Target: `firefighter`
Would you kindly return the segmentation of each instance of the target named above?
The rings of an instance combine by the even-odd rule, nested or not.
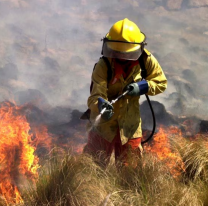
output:
[[[115,23],[111,28],[103,40],[102,55],[108,59],[110,67],[110,71],[103,57],[98,61],[92,73],[92,84],[91,93],[88,99],[88,106],[91,112],[90,115],[90,121],[87,126],[88,132],[88,141],[84,149],[84,152],[89,154],[96,158],[100,165],[105,167],[109,162],[111,156],[114,151],[116,161],[120,159],[122,162],[126,163],[128,153],[141,155],[143,150],[141,143],[142,134],[139,104],[140,95],[146,94],[149,95],[156,95],[165,91],[167,87],[167,80],[163,71],[157,60],[149,51],[144,48],[146,44],[145,41],[146,37],[135,23],[126,18]],[[146,72],[146,77],[142,81],[141,68],[138,60],[141,55],[143,55]],[[122,94],[125,90],[129,90],[130,92],[114,104],[110,105],[110,101]],[[101,111],[104,107],[106,109],[99,120],[97,120]],[[109,74],[111,74],[111,78],[109,81]]]

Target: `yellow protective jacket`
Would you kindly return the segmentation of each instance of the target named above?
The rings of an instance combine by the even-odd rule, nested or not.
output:
[[[107,79],[107,71],[108,69],[103,59],[101,58],[96,65],[94,70],[92,74],[92,79],[93,85],[91,93],[88,99],[88,107],[91,109],[90,120],[91,123],[88,123],[87,128],[88,130],[91,129],[95,131],[105,139],[110,142],[113,140],[119,128],[122,145],[125,144],[130,139],[135,138],[142,137],[141,120],[139,106],[139,96],[133,96],[127,95],[122,98],[113,104],[114,110],[114,114],[110,120],[106,121],[101,118],[99,122],[95,122],[96,117],[99,115],[98,106],[98,98],[101,97],[106,100],[110,101],[118,96],[123,93],[124,88],[129,84],[135,82],[141,81],[141,68],[139,64],[133,67],[130,73],[124,81],[122,75],[119,80],[114,84],[109,83]],[[167,80],[163,71],[161,67],[155,57],[149,52],[145,49],[145,56],[144,60],[145,66],[147,73],[147,77],[145,78],[148,83],[148,95],[156,95],[163,92],[167,87]],[[110,62],[112,71],[112,75],[114,75],[114,61],[109,57],[109,62]]]

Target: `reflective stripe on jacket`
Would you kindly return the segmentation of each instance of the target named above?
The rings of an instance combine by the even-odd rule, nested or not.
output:
[[[122,98],[113,104],[114,110],[114,114],[110,120],[106,121],[101,118],[100,121],[94,124],[96,118],[99,114],[97,103],[98,96],[110,101],[118,96],[123,93],[124,88],[129,84],[133,82],[141,81],[141,68],[139,64],[133,67],[131,71],[125,80],[121,75],[120,79],[114,84],[112,84],[107,81],[107,67],[103,59],[100,59],[97,64],[92,74],[92,79],[93,85],[91,93],[88,99],[88,106],[91,110],[90,121],[93,123],[88,123],[87,128],[95,131],[104,138],[111,143],[119,128],[122,145],[124,144],[130,139],[142,137],[141,120],[139,108],[139,96],[133,96],[127,95]],[[167,80],[161,67],[156,59],[152,54],[145,50],[144,52],[146,53],[145,66],[147,73],[147,77],[145,78],[148,83],[149,88],[147,95],[156,95],[160,93],[164,92],[167,87]],[[109,61],[111,65],[112,73],[114,76],[114,60],[109,58]]]

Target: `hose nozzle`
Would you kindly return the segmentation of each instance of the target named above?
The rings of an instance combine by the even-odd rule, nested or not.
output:
[[[100,113],[102,115],[105,111],[107,108],[106,107],[102,109]]]
[[[120,99],[124,96],[129,92],[130,92],[130,90],[126,90],[124,93],[119,96],[114,100],[113,99],[110,103],[111,105],[118,101]],[[105,112],[107,108],[105,106],[101,111],[100,113],[101,115]]]

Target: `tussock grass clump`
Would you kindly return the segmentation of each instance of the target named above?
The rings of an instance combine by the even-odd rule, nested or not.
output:
[[[132,155],[127,166],[116,165],[112,160],[108,167],[104,169],[97,165],[91,157],[84,155],[72,155],[69,153],[62,155],[55,155],[44,165],[40,171],[39,179],[36,185],[27,189],[23,197],[26,206],[32,206],[38,205],[49,206],[138,206],[204,206],[208,205],[207,166],[208,154],[207,141],[203,140],[197,141],[189,141],[183,138],[175,137],[171,139],[171,150],[181,157],[181,161],[175,163],[178,168],[182,168],[179,177],[175,178],[166,163],[166,161],[160,161],[157,157],[150,153],[144,153],[143,157]]]
[[[181,157],[183,164],[183,170],[182,174],[184,182],[185,181],[193,181],[199,179],[200,179],[206,182],[208,181],[208,142],[206,139],[202,138],[197,138],[196,140],[192,140],[192,141],[181,137],[179,141],[176,137],[176,139],[172,139],[172,145],[173,149],[177,151],[177,152]]]
[[[169,173],[165,165],[161,164],[156,157],[150,154],[145,154],[142,159],[137,157],[132,157],[134,164],[130,164],[127,166],[122,168],[119,172],[117,178],[119,182],[120,187],[124,190],[131,191],[127,193],[129,194],[124,195],[124,199],[131,205],[156,205],[155,198],[160,197],[161,200],[165,194],[167,189],[164,190],[167,182],[171,181],[172,177]],[[157,200],[157,204],[160,205],[160,204]],[[135,162],[137,163],[135,167]]]
[[[40,173],[40,177],[37,183],[35,188],[30,188],[30,191],[25,193],[25,201],[26,205],[73,205],[78,205],[82,206],[89,205],[99,205],[104,198],[108,195],[109,187],[110,182],[107,173],[98,166],[94,162],[91,158],[84,155],[74,156],[70,154],[65,154],[63,158],[55,156],[49,160]]]
[[[202,205],[200,200],[198,198],[198,194],[196,188],[192,185],[187,186],[173,177],[171,173],[169,172],[169,168],[155,156],[151,154],[145,154],[143,158],[137,160],[137,165],[135,168],[135,164],[122,168],[119,172],[116,179],[119,183],[119,188],[126,192],[123,196],[124,201],[128,203],[127,205],[138,206],[142,205],[149,206],[173,205],[182,206],[197,206]]]

